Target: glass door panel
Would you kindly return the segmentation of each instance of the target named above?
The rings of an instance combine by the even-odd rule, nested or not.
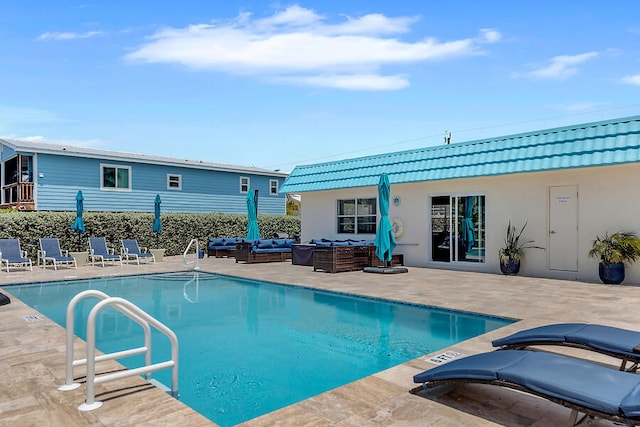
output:
[[[431,198],[431,213],[432,260],[444,262],[485,262],[485,196],[440,196]]]

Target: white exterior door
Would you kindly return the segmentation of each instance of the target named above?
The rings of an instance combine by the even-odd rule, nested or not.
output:
[[[549,188],[549,268],[552,270],[577,271],[577,264],[578,256],[577,252],[578,244],[578,186],[557,186]]]

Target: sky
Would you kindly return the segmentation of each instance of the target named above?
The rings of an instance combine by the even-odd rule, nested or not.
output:
[[[318,0],[283,3],[269,1],[141,0],[0,0],[0,137],[6,137],[262,168],[290,172],[295,166],[432,146],[443,144],[446,130],[454,143],[640,114],[640,2],[627,0],[501,1]]]

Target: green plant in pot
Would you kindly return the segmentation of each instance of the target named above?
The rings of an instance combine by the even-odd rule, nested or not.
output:
[[[499,250],[500,269],[503,274],[508,275],[516,275],[520,269],[520,263],[524,256],[524,250],[528,248],[542,248],[532,245],[533,240],[525,240],[522,236],[527,224],[526,222],[519,231],[509,222],[504,242],[504,246]]]
[[[597,236],[592,245],[592,249],[588,253],[589,257],[600,259],[599,268],[599,276],[603,283],[608,284],[620,284],[625,278],[624,264],[635,262],[640,255],[640,241],[635,232],[621,231],[610,235],[607,233],[601,236]]]

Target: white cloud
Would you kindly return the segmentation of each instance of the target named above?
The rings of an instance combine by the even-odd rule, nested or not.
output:
[[[326,87],[339,89],[354,90],[395,90],[405,88],[409,86],[408,80],[403,76],[383,76],[371,74],[358,74],[356,75],[331,75],[300,77],[282,78],[278,80],[283,82],[308,86]]]
[[[83,39],[97,36],[103,34],[102,31],[90,31],[84,33],[62,32],[50,32],[44,33],[37,37],[37,40],[64,40]]]
[[[480,39],[486,43],[493,43],[497,42],[502,39],[502,34],[495,30],[491,29],[481,29],[482,39]]]
[[[151,63],[172,63],[195,69],[265,77],[281,82],[357,90],[387,90],[407,87],[410,81],[405,77],[383,75],[379,70],[384,66],[454,58],[482,54],[481,45],[497,42],[502,37],[498,31],[483,28],[479,37],[441,42],[433,38],[409,42],[397,38],[398,34],[408,33],[418,17],[402,17],[390,18],[380,14],[371,14],[358,17],[342,17],[338,23],[329,23],[327,19],[311,10],[295,5],[264,19],[252,19],[251,14],[245,13],[230,21],[210,24],[197,24],[182,28],[168,28],[160,30],[150,37],[149,41],[127,55],[126,59]]]
[[[578,113],[587,111],[592,111],[598,108],[602,108],[607,105],[602,103],[596,102],[576,102],[557,106],[559,110],[570,113]]]
[[[623,77],[621,80],[622,83],[634,85],[640,85],[640,74],[636,74],[638,75],[632,75]]]
[[[557,56],[552,58],[549,65],[532,71],[526,74],[528,77],[536,79],[549,79],[564,80],[576,74],[579,70],[578,66],[598,56],[599,52],[590,52],[576,55],[565,55]]]

